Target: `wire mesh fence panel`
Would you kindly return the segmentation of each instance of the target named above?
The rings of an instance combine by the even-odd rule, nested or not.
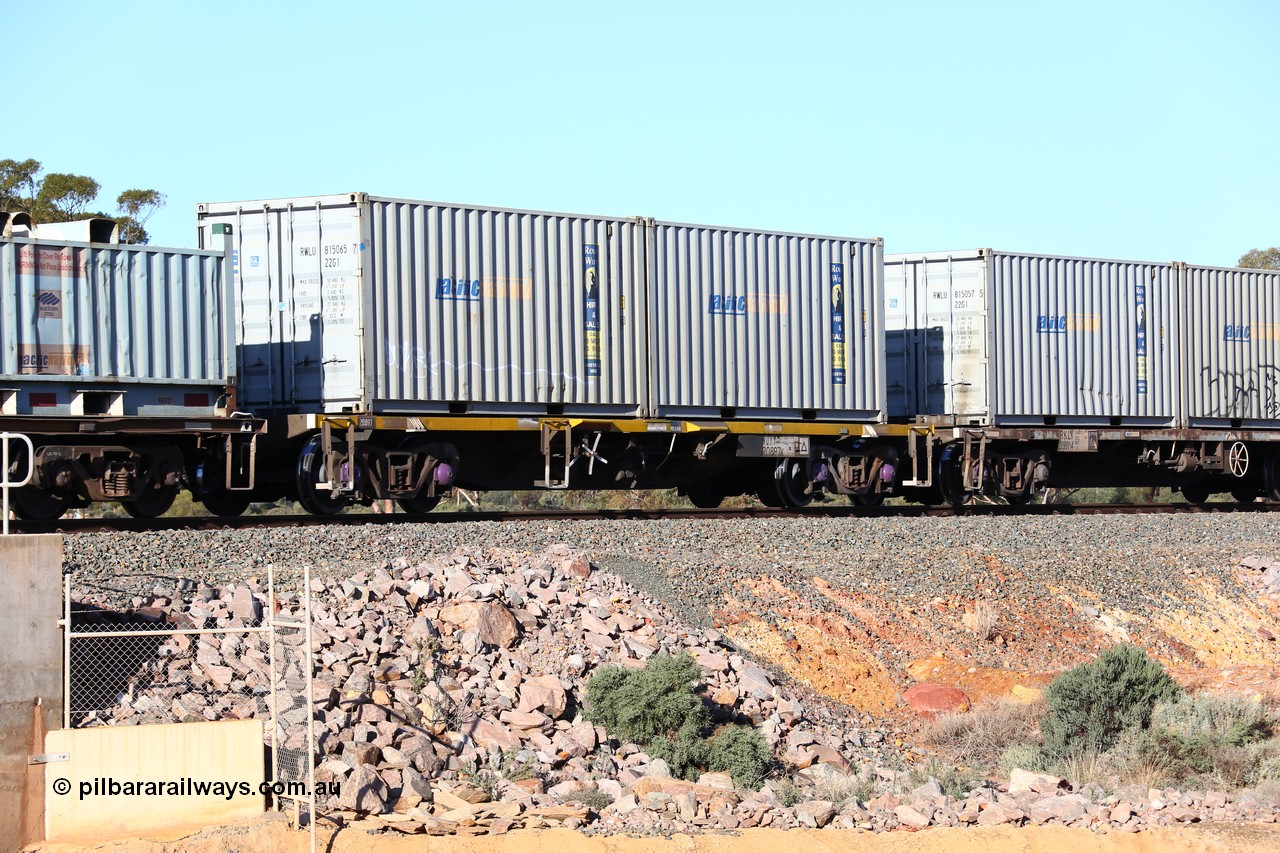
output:
[[[135,579],[128,590],[96,580],[67,577],[65,611],[66,725],[73,727],[263,718],[269,714],[270,675],[268,627],[263,624],[263,610],[270,591],[248,581],[220,588],[166,578]]]

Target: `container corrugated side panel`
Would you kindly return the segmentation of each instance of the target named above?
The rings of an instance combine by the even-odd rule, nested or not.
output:
[[[1185,417],[1190,427],[1229,426],[1236,420],[1246,427],[1276,427],[1280,421],[1280,272],[1183,265],[1179,268],[1181,296]]]
[[[145,399],[146,413],[160,414],[165,405],[174,410],[189,408],[173,397],[187,386],[203,394],[226,381],[226,361],[221,326],[223,311],[222,256],[216,253],[153,247],[41,242],[14,238],[0,243],[0,268],[4,280],[0,292],[0,377],[8,387],[54,383],[73,385],[78,389],[131,385],[169,386],[163,396]],[[126,391],[125,411],[138,414]]]
[[[467,412],[546,414],[551,407],[562,407],[565,414],[636,414],[642,395],[640,344],[645,308],[638,222],[633,220],[384,199],[369,199],[364,226],[369,245],[365,271],[368,357],[372,404],[375,411],[413,411],[465,402]]]
[[[1050,417],[1059,425],[1107,425],[1115,419],[1126,425],[1169,426],[1176,420],[1176,359],[1173,350],[1175,267],[1171,264],[1033,255],[996,252],[989,256],[992,296],[992,371],[997,424],[1041,424]]]
[[[890,415],[911,419],[918,415],[966,425],[989,423],[991,407],[989,372],[989,326],[987,265],[982,253],[971,251],[890,255],[886,260],[886,309],[889,326],[886,336],[890,397],[896,400]]]
[[[722,409],[733,409],[738,417],[799,418],[809,409],[819,418],[876,422],[884,419],[885,397],[883,302],[883,250],[879,241],[842,239],[657,222],[650,224],[648,266],[651,291],[650,348],[652,406],[657,416],[717,416]],[[842,333],[833,321],[837,314],[843,317]]]

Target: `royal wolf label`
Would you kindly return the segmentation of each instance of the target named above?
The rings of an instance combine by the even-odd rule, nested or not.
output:
[[[601,360],[599,303],[599,279],[598,246],[594,244],[585,244],[583,250],[584,284],[584,308],[585,370],[588,378],[600,376]]]
[[[831,331],[832,381],[834,385],[846,385],[846,357],[844,278],[843,263],[831,263],[830,275],[831,313]]]

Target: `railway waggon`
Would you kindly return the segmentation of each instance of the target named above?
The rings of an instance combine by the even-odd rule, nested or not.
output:
[[[753,493],[768,505],[801,507],[836,495],[869,506],[889,496],[957,504],[979,496],[1026,503],[1049,487],[1166,485],[1199,502],[1215,492],[1280,500],[1280,423],[1274,375],[1280,336],[1280,273],[979,251],[884,257],[882,241],[403,200],[355,194],[198,205],[199,250],[116,245],[86,225],[80,240],[50,239],[20,215],[5,223],[0,301],[0,430],[28,434],[35,445],[33,481],[14,495],[21,516],[47,519],[92,501],[119,500],[133,515],[159,515],[183,486],[217,515],[238,515],[250,502],[294,498],[313,514],[335,513],[352,504],[393,498],[408,512],[428,512],[448,489],[677,489],[697,506],[717,506],[726,496]],[[27,462],[17,444],[10,477],[22,478]]]

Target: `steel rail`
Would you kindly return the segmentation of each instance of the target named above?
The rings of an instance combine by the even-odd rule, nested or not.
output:
[[[1093,515],[1110,514],[1219,514],[1280,511],[1280,503],[1256,503],[1213,502],[1204,504],[1033,504],[1029,505],[971,504],[957,507],[914,505],[872,507],[846,506],[823,506],[798,509],[757,507],[706,509],[653,509],[434,512],[423,515],[400,513],[347,513],[330,516],[296,515],[247,515],[233,518],[195,517],[58,519],[51,521],[12,521],[12,533],[62,533],[66,534],[184,530],[225,530],[302,527],[326,525],[355,526],[367,525],[612,520],[654,521],[659,520],[713,520],[736,519],[945,517]]]

